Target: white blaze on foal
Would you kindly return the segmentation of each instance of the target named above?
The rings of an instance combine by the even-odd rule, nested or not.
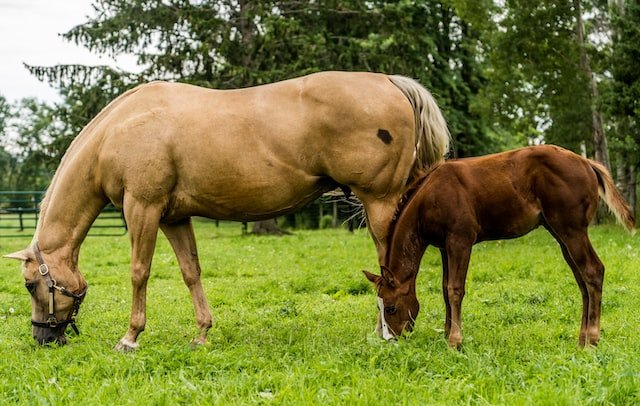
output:
[[[385,319],[384,310],[384,303],[382,298],[378,297],[379,317],[380,317],[379,322],[380,323],[379,327],[381,330],[381,335],[383,339],[388,340],[394,339],[395,337],[391,332]]]

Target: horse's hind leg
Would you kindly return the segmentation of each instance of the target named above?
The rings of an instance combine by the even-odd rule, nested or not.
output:
[[[600,337],[600,327],[601,307],[602,291],[604,279],[604,266],[598,257],[588,237],[586,230],[567,242],[567,249],[578,267],[587,288],[589,303],[588,308],[585,344],[597,345]]]
[[[573,260],[563,242],[559,240],[559,244],[566,262],[570,267],[581,292],[582,300],[582,314],[580,331],[579,336],[579,346],[585,346],[587,341],[588,311],[589,307],[589,296],[586,284],[582,277],[580,270]]]
[[[138,345],[137,340],[138,335],[144,330],[146,322],[146,289],[153,255],[155,248],[160,216],[162,211],[161,207],[141,203],[134,198],[125,196],[123,209],[131,241],[132,250],[131,259],[132,305],[128,331],[114,348],[120,351],[128,351],[136,349]]]
[[[357,197],[360,199],[364,206],[367,220],[367,225],[376,247],[379,262],[382,266],[385,257],[388,241],[389,227],[395,212],[399,199],[399,195],[388,196],[384,198],[376,198],[372,196],[363,195],[356,193]]]
[[[604,278],[604,266],[598,257],[589,239],[586,227],[577,229],[565,229],[558,227],[554,227],[554,234],[562,246],[564,255],[574,274],[582,293],[583,303],[582,321],[579,341],[579,345],[597,345],[600,337],[600,324],[602,289]]]
[[[199,330],[199,336],[192,341],[193,344],[205,344],[207,334],[212,325],[212,318],[200,279],[201,270],[198,258],[195,236],[194,235],[191,220],[192,219],[188,218],[178,223],[168,224],[161,224],[160,226],[163,232],[169,241],[176,255],[182,273],[183,279],[190,292],[195,310],[196,316],[196,323]]]

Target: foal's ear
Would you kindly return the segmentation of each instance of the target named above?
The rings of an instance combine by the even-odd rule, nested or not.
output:
[[[34,254],[29,248],[9,254],[5,255],[4,258],[14,259],[23,261],[27,261],[34,258]]]
[[[375,284],[377,284],[381,277],[381,276],[376,275],[365,270],[362,271],[367,279],[371,282]]]

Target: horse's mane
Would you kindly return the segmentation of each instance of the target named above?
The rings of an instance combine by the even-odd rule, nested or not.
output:
[[[126,91],[108,104],[83,128],[70,144],[67,150],[64,154],[47,189],[44,194],[43,198],[40,203],[40,212],[38,224],[33,237],[33,242],[37,241],[40,225],[46,214],[46,210],[48,206],[52,189],[54,189],[56,182],[67,163],[85,143],[85,142],[94,132],[92,131],[105,116],[117,106],[122,99],[138,90],[140,85]]]
[[[398,222],[401,215],[406,207],[418,190],[434,170],[440,166],[443,162],[439,162],[430,166],[429,168],[417,171],[413,176],[399,201],[391,221],[387,235],[387,242],[390,244]],[[386,264],[381,266],[388,269]]]

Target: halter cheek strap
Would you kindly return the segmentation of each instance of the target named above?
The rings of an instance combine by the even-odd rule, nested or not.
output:
[[[79,310],[79,307],[85,296],[88,287],[78,294],[74,293],[63,287],[57,285],[56,280],[52,278],[48,267],[43,258],[37,242],[33,245],[33,249],[38,265],[38,273],[44,278],[49,290],[48,305],[48,315],[47,320],[43,322],[34,320],[30,320],[33,326],[47,328],[55,328],[59,326],[65,327],[70,324],[75,333],[79,335],[79,331],[75,323],[75,318]],[[69,317],[65,320],[59,321],[55,315],[55,292],[57,291],[66,296],[73,298],[73,307]]]

